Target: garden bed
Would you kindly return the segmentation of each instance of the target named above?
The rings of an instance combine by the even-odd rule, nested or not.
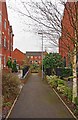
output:
[[[75,105],[72,101],[72,93],[70,88],[64,85],[64,80],[59,79],[57,76],[48,76],[47,75],[46,80],[51,88],[53,88],[60,97],[72,112],[78,119],[78,96],[75,100]]]
[[[76,105],[69,100],[66,96],[63,96],[63,94],[59,92],[55,87],[54,89],[58,94],[64,102],[72,112],[78,119],[78,115],[77,111],[75,112],[76,109]]]
[[[3,71],[2,74],[2,117],[5,118],[6,118],[7,115],[11,107],[14,102],[14,101],[18,95],[20,91],[21,82],[17,75],[13,73],[9,72],[11,73]]]

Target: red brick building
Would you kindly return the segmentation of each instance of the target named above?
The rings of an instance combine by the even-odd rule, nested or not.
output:
[[[16,48],[13,52],[12,56],[14,60],[15,58],[17,63],[17,64],[22,65],[24,60],[26,60],[26,54],[22,52],[18,49]]]
[[[29,61],[29,64],[38,63],[36,64],[41,64],[42,62],[42,52],[40,50],[39,52],[35,51],[29,51],[31,52],[26,52],[26,55]],[[46,54],[46,52],[43,52],[43,58]]]
[[[62,31],[61,36],[59,40],[59,52],[62,56],[62,57],[66,59],[66,65],[68,66],[70,63],[70,57],[69,59],[70,52],[72,52],[74,48],[74,44],[73,40],[75,37],[75,30],[73,25],[73,21],[72,18],[73,16],[74,19],[75,12],[74,3],[72,2],[67,2],[66,5],[66,9],[65,7],[62,21]],[[69,9],[71,9],[71,14],[70,10]],[[72,17],[71,16],[71,15],[72,12]]]
[[[9,57],[13,58],[12,57],[13,47],[13,38],[14,34],[13,33],[12,26],[10,26],[10,22],[9,24],[7,9],[6,2],[1,2],[0,0],[0,59],[2,68],[6,68],[6,63]]]

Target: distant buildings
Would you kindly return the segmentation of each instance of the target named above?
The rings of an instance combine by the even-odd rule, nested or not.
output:
[[[33,64],[36,63],[40,65],[42,62],[42,52],[38,51],[40,52],[34,51],[29,51],[31,52],[26,52],[26,55],[28,59],[29,63],[29,64]],[[46,52],[43,52],[43,58],[46,54]]]
[[[1,68],[4,68],[2,69],[6,68],[6,63],[9,57],[13,58],[12,57],[13,51],[13,41],[14,33],[13,35],[12,25],[11,27],[8,19],[8,15],[7,11],[6,2],[1,2],[0,0],[0,64]]]
[[[16,48],[13,52],[13,56],[12,54],[13,59],[16,59],[17,64],[21,65],[19,66],[23,65],[25,59],[26,62],[26,54],[22,52],[18,49]]]

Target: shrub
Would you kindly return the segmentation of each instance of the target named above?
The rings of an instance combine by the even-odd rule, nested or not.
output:
[[[50,78],[51,77],[47,75],[46,78],[46,79],[49,83]]]
[[[72,76],[72,69],[70,68],[56,68],[56,74],[57,76],[66,77]]]
[[[67,96],[67,97],[71,102],[72,100],[72,89],[67,87],[66,85],[64,88],[63,95],[66,96]]]
[[[64,81],[59,78],[55,75],[53,76],[46,76],[47,80],[51,87],[56,88],[65,96],[71,101],[72,101],[72,89],[66,86],[65,87]]]
[[[57,88],[60,92],[64,93],[65,87],[64,85],[60,84],[59,84]]]
[[[4,102],[3,104],[4,108],[6,106],[11,107],[12,105],[12,103],[10,102]]]
[[[67,96],[70,101],[72,101],[72,89],[70,88],[68,88],[67,92]]]
[[[60,84],[64,85],[64,81],[60,79],[58,79],[58,86]]]
[[[61,76],[63,77],[67,77],[72,76],[72,69],[70,68],[63,68],[62,71]]]
[[[75,97],[74,101],[75,103],[77,107],[78,105],[78,95],[77,97]]]
[[[53,76],[46,76],[47,80],[51,87],[57,87],[58,85],[58,79],[56,78],[59,78],[55,75]]]
[[[77,106],[74,111],[74,114],[78,116],[78,106]]]
[[[19,89],[20,82],[19,78],[15,75],[12,73],[8,73],[8,74],[4,72],[3,71],[2,78],[2,94],[4,97],[4,99],[8,99],[6,98],[11,99],[12,99],[16,97],[18,95],[20,88]]]
[[[51,85],[51,87],[56,88],[58,85],[58,81],[56,80],[52,80]]]

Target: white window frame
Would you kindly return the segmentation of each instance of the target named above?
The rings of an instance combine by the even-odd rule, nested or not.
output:
[[[35,56],[35,59],[37,59],[37,56]]]
[[[6,56],[4,56],[4,67],[6,67]]]
[[[7,25],[6,27],[7,23],[5,18],[4,23],[4,28],[6,31]]]
[[[8,51],[9,49],[9,39],[8,41]]]
[[[41,59],[41,56],[39,56],[39,59]]]
[[[6,35],[4,38],[4,47],[6,47]]]
[[[31,56],[31,59],[33,59],[33,56]]]

